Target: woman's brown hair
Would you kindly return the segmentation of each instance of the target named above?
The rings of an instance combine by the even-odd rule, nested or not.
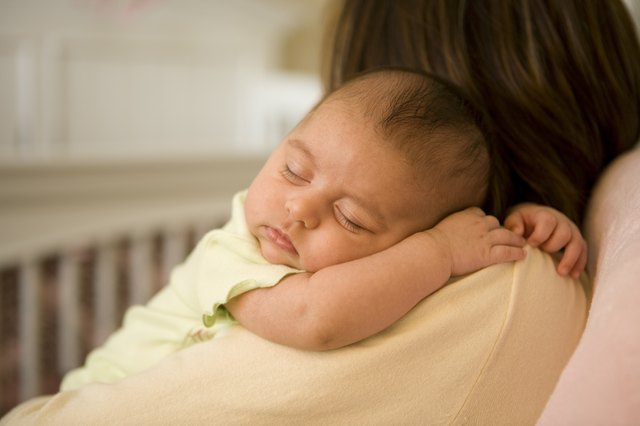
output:
[[[335,27],[331,32],[331,45],[325,70],[325,84],[329,90],[361,71],[384,66],[402,66],[430,72],[460,87],[473,104],[485,114],[489,129],[488,141],[492,164],[492,176],[485,209],[503,219],[508,207],[520,202],[531,201],[555,207],[580,225],[588,197],[599,174],[613,158],[633,146],[640,135],[640,48],[634,25],[624,4],[615,0],[342,0]]]

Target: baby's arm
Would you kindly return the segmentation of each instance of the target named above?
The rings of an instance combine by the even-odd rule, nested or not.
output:
[[[302,273],[287,277],[275,287],[250,291],[229,301],[226,306],[238,321],[252,332],[274,342],[305,349],[322,350],[342,347],[375,334],[398,320],[421,300],[444,285],[450,277],[469,273],[496,263],[517,260],[524,257],[524,238],[500,226],[495,217],[485,215],[480,209],[472,208],[449,216],[430,230],[413,234],[390,248],[363,258],[327,267],[315,273]]]
[[[558,273],[563,276],[570,275],[574,278],[578,277],[584,269],[587,261],[587,245],[578,227],[566,216],[553,208],[529,203],[525,203],[515,206],[505,220],[504,226],[515,233],[524,237],[531,246],[538,247],[547,252],[554,253],[565,249],[557,268]]]

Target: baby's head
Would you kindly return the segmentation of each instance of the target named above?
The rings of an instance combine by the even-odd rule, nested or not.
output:
[[[485,143],[472,111],[455,92],[427,76],[399,70],[386,70],[367,73],[347,83],[322,100],[285,139],[273,153],[249,188],[245,206],[246,219],[250,232],[258,239],[263,256],[272,263],[280,263],[313,272],[323,267],[359,258],[385,249],[416,232],[430,228],[449,213],[469,206],[482,204],[485,192],[489,165]]]
[[[344,103],[352,111],[355,120],[364,120],[378,134],[380,140],[400,153],[422,189],[416,196],[425,196],[429,198],[430,209],[436,219],[433,223],[451,213],[467,207],[482,205],[487,191],[489,168],[489,161],[485,137],[480,128],[480,120],[476,112],[454,87],[426,74],[396,69],[388,69],[365,73],[346,83],[325,98],[318,106],[334,102]]]

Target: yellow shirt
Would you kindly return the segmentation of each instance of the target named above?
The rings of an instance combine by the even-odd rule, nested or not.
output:
[[[61,390],[70,390],[92,382],[112,383],[153,366],[171,354],[194,343],[221,335],[234,321],[223,306],[229,299],[252,289],[273,286],[286,275],[300,271],[286,266],[269,264],[261,255],[257,241],[247,230],[243,207],[246,193],[242,192],[234,196],[231,220],[221,229],[211,231],[204,236],[185,262],[173,270],[169,284],[146,305],[132,307],[127,311],[122,328],[112,335],[103,346],[93,351],[88,357],[84,366],[69,373],[64,377]]]

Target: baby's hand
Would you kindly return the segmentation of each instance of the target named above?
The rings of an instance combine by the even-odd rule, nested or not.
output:
[[[558,273],[563,276],[570,275],[576,279],[585,268],[587,257],[587,246],[578,227],[566,216],[553,208],[529,203],[516,205],[505,221],[504,226],[515,233],[524,237],[531,246],[540,248],[551,254],[565,249],[557,268]]]
[[[452,214],[444,219],[428,232],[439,242],[441,247],[448,252],[451,263],[451,276],[457,276],[473,272],[490,265],[498,263],[519,260],[525,257],[525,252],[523,248],[525,241],[523,237],[505,228],[501,227],[497,218],[485,214],[481,209],[474,207]]]

